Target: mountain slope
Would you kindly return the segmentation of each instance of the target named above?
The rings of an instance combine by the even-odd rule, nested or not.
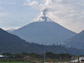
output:
[[[72,38],[65,41],[65,46],[69,47],[73,47],[81,49],[84,49],[84,31],[82,31],[82,32],[73,37]]]
[[[63,44],[63,40],[64,42],[65,40],[70,38],[75,35],[77,34],[69,30],[54,22],[50,21],[40,21],[38,22],[34,22],[27,25],[13,32],[13,34],[17,35],[18,36],[27,41],[36,43],[48,45],[55,44],[61,44],[59,43]]]
[[[59,46],[51,45],[42,45],[31,43],[26,42],[18,37],[7,32],[1,29],[0,30],[0,53],[5,52],[18,53],[24,52],[31,53],[44,53],[44,51],[48,52],[46,51],[57,53],[65,53],[76,54],[84,54],[84,51],[76,49],[68,48],[65,47],[60,45]],[[80,53],[80,52],[81,52],[82,53]]]
[[[28,43],[27,43],[23,40],[18,37],[7,32],[1,29],[0,30],[0,48],[1,52],[6,52],[4,51],[11,52],[20,52],[25,51],[24,48],[27,49],[28,49]]]

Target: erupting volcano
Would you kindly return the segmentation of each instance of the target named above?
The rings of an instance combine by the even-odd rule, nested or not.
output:
[[[48,18],[46,14],[48,10],[46,9],[44,9],[43,12],[42,12],[40,17],[38,21],[36,22],[31,23],[21,28],[19,28],[19,29],[14,31],[13,34],[14,34],[29,42],[32,42],[40,44],[48,45],[57,44],[55,45],[59,44],[63,44],[63,40],[64,42],[65,40],[70,38],[76,34],[76,33],[73,32],[67,29],[56,23],[49,18]]]

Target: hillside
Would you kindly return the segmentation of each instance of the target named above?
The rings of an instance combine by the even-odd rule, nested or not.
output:
[[[65,41],[65,46],[70,47],[72,47],[80,49],[84,49],[84,31],[81,32],[75,36]]]

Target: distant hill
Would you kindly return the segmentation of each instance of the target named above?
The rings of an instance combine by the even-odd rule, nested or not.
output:
[[[39,54],[46,52],[50,51],[48,52],[60,53],[64,53],[77,54],[84,54],[84,52],[82,50],[70,48],[67,48],[63,46],[59,45],[60,46],[50,45],[41,45],[33,43],[29,43],[12,34],[9,33],[1,29],[0,30],[0,53],[5,52],[18,53],[24,52],[31,53],[41,53]]]
[[[72,47],[80,49],[84,49],[84,31],[81,32],[75,36],[65,41],[65,46],[70,47]]]
[[[77,34],[67,29],[56,23],[52,21],[37,21],[39,22],[34,22],[27,25],[23,27],[18,29],[13,32],[12,33],[27,41],[36,43],[41,44],[47,45],[58,44],[63,44],[63,40],[64,42],[65,40],[70,38],[75,35]]]

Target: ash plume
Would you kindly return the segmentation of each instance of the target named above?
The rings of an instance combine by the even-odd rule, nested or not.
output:
[[[46,16],[47,17],[51,19],[57,23],[73,31],[78,33],[82,31],[83,29],[84,31],[84,24],[83,26],[84,22],[84,0],[45,0],[45,4],[42,5],[44,6],[39,8],[41,8],[41,14],[38,19],[41,21],[43,20],[42,17],[44,12],[42,11],[45,9],[47,9],[46,14],[45,12]]]
[[[53,3],[53,0],[45,0],[45,4],[44,4],[42,9],[41,10],[41,15],[39,17],[39,21],[47,21],[49,19],[47,15],[47,13],[49,10],[48,6]]]

